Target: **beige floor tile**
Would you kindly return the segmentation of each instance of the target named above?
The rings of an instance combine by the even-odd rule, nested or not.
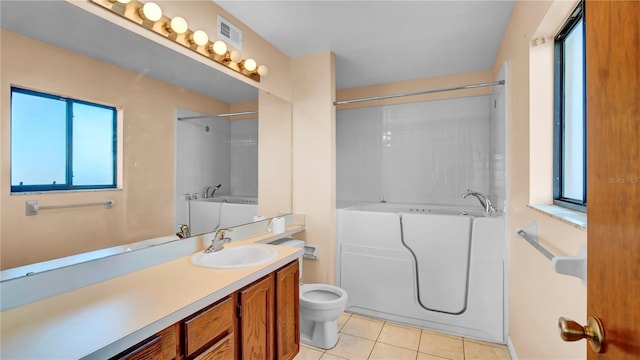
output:
[[[345,360],[345,358],[340,357],[324,353],[320,360]]]
[[[369,359],[370,360],[415,360],[417,355],[417,351],[415,351],[395,346],[377,342],[374,347]]]
[[[419,352],[417,356],[417,360],[448,360],[448,359],[441,357],[433,355],[422,353]]]
[[[423,330],[419,348],[419,352],[442,357],[454,360],[464,360],[464,354],[463,341],[461,337],[451,336]]]
[[[376,320],[354,315],[352,315],[348,320],[344,326],[342,327],[341,332],[347,334],[356,336],[375,341],[378,337],[382,329],[384,322],[379,320]]]
[[[334,348],[327,350],[325,354],[341,357],[352,360],[362,360],[367,359],[371,352],[375,343],[374,341],[369,340],[343,333],[340,333],[338,342]]]
[[[337,321],[338,331],[340,331],[344,325],[349,319],[351,316],[351,314],[349,313],[343,312]]]
[[[300,350],[294,359],[295,360],[319,360],[323,354],[323,352],[303,346],[300,346]]]
[[[464,349],[465,359],[472,360],[506,359],[509,360],[511,359],[507,348],[501,345],[489,343],[485,343],[474,341],[470,341],[466,339],[464,341]]]
[[[418,350],[421,336],[421,330],[414,328],[388,323],[385,323],[379,336],[377,341],[383,343],[413,350]]]
[[[324,352],[325,350],[326,349],[320,348],[306,344],[303,344],[301,341],[301,347],[304,347],[321,352]]]

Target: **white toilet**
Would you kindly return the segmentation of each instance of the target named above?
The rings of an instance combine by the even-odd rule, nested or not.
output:
[[[343,312],[347,302],[348,297],[346,291],[338,287],[326,284],[301,284],[300,289],[300,339],[302,343],[325,349],[329,349],[334,347],[338,340],[338,335],[337,320]],[[304,247],[304,241],[286,238],[274,242],[273,244],[302,248]],[[300,255],[299,262],[300,270],[298,270],[302,279],[302,263],[303,257]]]

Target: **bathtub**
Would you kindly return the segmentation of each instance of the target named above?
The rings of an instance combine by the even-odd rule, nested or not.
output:
[[[500,216],[486,216],[482,210],[451,206],[396,204],[360,204],[337,211],[338,283],[349,295],[346,311],[443,332],[499,343],[505,343],[504,291],[506,246],[504,217]]]
[[[189,223],[192,234],[199,234],[212,232],[217,227],[222,228],[226,228],[252,222],[254,217],[258,215],[258,207],[256,198],[242,198],[220,197],[222,198],[203,199],[189,200]]]

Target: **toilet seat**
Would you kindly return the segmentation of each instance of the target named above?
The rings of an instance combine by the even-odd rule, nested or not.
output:
[[[301,305],[310,309],[325,309],[340,306],[344,307],[347,300],[347,295],[346,291],[338,287],[326,284],[305,284],[300,286],[300,297]]]

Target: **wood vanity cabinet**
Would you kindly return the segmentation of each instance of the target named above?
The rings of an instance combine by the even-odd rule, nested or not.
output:
[[[248,360],[292,360],[299,351],[299,274],[298,260],[296,260],[270,274],[210,305],[112,358],[120,360]]]

